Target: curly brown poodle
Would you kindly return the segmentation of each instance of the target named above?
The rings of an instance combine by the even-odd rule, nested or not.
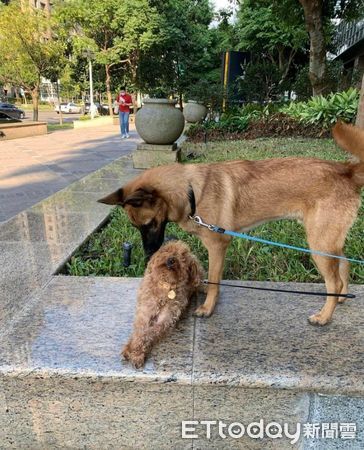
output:
[[[136,314],[133,332],[122,351],[122,355],[137,368],[142,367],[154,344],[158,342],[166,333],[174,327],[189,303],[192,296],[201,288],[203,277],[203,270],[198,260],[192,253],[188,245],[180,241],[170,241],[162,246],[153,256],[148,263],[144,277],[139,288]]]

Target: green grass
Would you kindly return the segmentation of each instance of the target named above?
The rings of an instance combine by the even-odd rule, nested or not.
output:
[[[145,268],[141,241],[139,232],[131,226],[123,210],[118,208],[113,210],[109,224],[91,237],[73,257],[67,266],[68,274],[76,275],[142,276]],[[322,282],[321,278],[307,254],[250,242],[237,238],[233,239],[228,251],[225,265],[224,278],[228,279],[309,282]],[[344,160],[346,155],[334,145],[333,140],[279,139],[260,139],[252,141],[216,142],[206,145],[184,143],[183,150],[184,155],[191,153],[200,155],[190,162],[196,163],[237,159],[261,159],[273,157],[295,156],[316,157],[333,160]],[[274,241],[278,241],[298,246],[307,247],[303,226],[294,221],[282,220],[260,226],[254,230],[250,234]],[[354,258],[361,259],[364,252],[364,208],[361,207],[358,219],[349,233],[345,250],[347,255]],[[168,224],[166,234],[174,235],[188,243],[207,269],[207,251],[198,239],[184,232],[175,224]],[[122,264],[122,244],[126,241],[133,242],[132,265],[125,269]],[[351,271],[352,283],[364,283],[364,267],[353,263]]]
[[[66,122],[61,125],[59,124],[48,124],[47,127],[48,133],[59,130],[62,130],[73,129],[73,122]]]

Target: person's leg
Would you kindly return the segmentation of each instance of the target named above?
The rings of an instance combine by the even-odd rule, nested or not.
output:
[[[122,114],[124,114],[120,111],[119,110],[119,115],[120,131],[122,137],[124,135],[123,128],[123,118]]]
[[[125,115],[125,124],[126,134],[128,138],[129,136],[129,112],[126,112]]]
[[[128,135],[128,130],[127,126],[128,118],[128,114],[129,113],[125,112],[124,111],[123,116],[124,131],[126,138]]]
[[[125,112],[121,113],[123,114],[123,121],[122,119],[123,125],[123,132],[124,136],[127,136],[127,128],[126,124],[127,116],[126,118],[127,113]]]

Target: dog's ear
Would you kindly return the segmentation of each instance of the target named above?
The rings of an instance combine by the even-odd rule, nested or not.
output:
[[[144,187],[135,191],[131,194],[125,198],[123,204],[126,205],[130,205],[134,207],[140,207],[146,202],[150,204],[150,205],[154,205],[156,201],[157,197],[157,194],[154,188],[148,187]]]
[[[190,270],[189,277],[189,282],[190,282],[192,286],[197,288],[201,284],[203,277],[203,275],[201,267],[198,261],[194,256],[192,259],[191,257],[189,272]]]
[[[110,194],[105,197],[98,200],[98,202],[110,205],[123,205],[123,189],[121,188],[116,191]]]

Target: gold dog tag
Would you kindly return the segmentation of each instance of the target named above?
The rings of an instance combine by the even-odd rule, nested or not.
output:
[[[172,300],[176,297],[176,292],[174,290],[170,290],[168,293],[168,298]]]

